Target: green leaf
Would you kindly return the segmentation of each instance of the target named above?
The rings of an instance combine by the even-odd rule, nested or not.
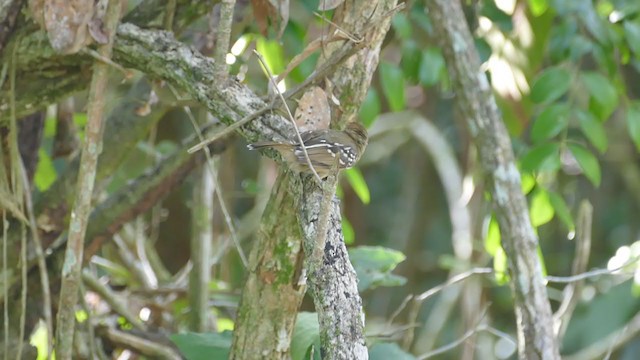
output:
[[[359,111],[359,116],[362,122],[366,127],[370,127],[373,123],[380,113],[381,109],[380,100],[377,91],[372,87],[368,91]]]
[[[594,186],[598,187],[600,183],[601,179],[601,173],[599,164],[597,158],[588,150],[581,145],[575,144],[568,144],[568,148],[573,155],[584,172],[585,176],[591,181]]]
[[[625,21],[623,26],[624,26],[625,37],[630,48],[636,55],[640,55],[640,23],[636,20],[632,20],[628,21]]]
[[[397,344],[393,343],[378,343],[369,348],[369,360],[386,360],[390,359],[397,360],[415,360],[416,357],[406,352],[400,348]]]
[[[521,189],[524,195],[528,194],[532,189],[533,189],[536,184],[536,182],[535,177],[530,174],[526,173],[522,173],[521,176]]]
[[[507,271],[507,256],[502,247],[499,247],[497,250],[493,260],[493,269],[495,274],[495,278],[498,285],[503,285],[507,284],[509,279]]]
[[[355,241],[355,232],[350,222],[344,215],[342,218],[342,231],[344,239],[345,244],[348,245],[352,245]]]
[[[554,192],[548,192],[550,202],[554,209],[556,214],[567,228],[570,231],[574,231],[575,229],[574,221],[569,208],[562,196]]]
[[[600,153],[604,153],[608,146],[608,141],[604,127],[600,121],[590,112],[580,110],[576,110],[580,128],[584,135],[589,141]]]
[[[636,146],[637,149],[640,150],[640,102],[632,102],[627,109],[626,118],[627,124],[629,131],[630,136]]]
[[[421,62],[422,54],[421,50],[413,40],[407,40],[403,45],[402,50],[401,67],[403,71],[405,78],[414,84],[418,82]]]
[[[347,180],[357,196],[361,200],[363,204],[370,204],[370,192],[366,182],[360,170],[356,168],[351,168],[344,171]]]
[[[528,4],[530,9],[533,16],[537,17],[545,13],[549,6],[547,0],[528,0]]]
[[[312,345],[315,349],[314,354],[314,359],[320,359],[320,340],[319,325],[316,313],[308,312],[300,312],[297,316],[296,322],[293,333],[291,343],[291,360],[310,360],[310,352]]]
[[[593,72],[585,72],[581,74],[582,81],[591,95],[591,99],[598,105],[598,114],[602,120],[608,118],[615,109],[618,104],[618,94],[616,89],[609,79],[599,73]]]
[[[543,140],[549,139],[557,135],[562,131],[567,128],[569,121],[570,106],[564,102],[559,104],[552,104],[545,108],[536,119],[533,125],[531,133],[531,137],[534,142],[539,142]]]
[[[531,201],[530,210],[530,214],[531,222],[534,227],[537,227],[547,223],[553,219],[554,213],[554,209],[550,202],[549,197],[546,191],[542,190],[537,190],[533,195]]]
[[[534,146],[521,159],[521,165],[522,171],[528,172],[541,171],[551,171],[559,169],[560,165],[560,145],[557,143],[548,143]]]
[[[227,359],[229,356],[229,351],[231,346],[232,336],[232,331],[227,331],[220,333],[195,333],[191,332],[171,335],[169,337],[178,348],[187,360],[196,360]]]
[[[533,82],[530,95],[531,99],[534,103],[545,103],[553,101],[564,95],[568,90],[571,84],[571,77],[569,72],[565,69],[557,67],[553,67],[547,69],[538,76]]]
[[[398,286],[402,285],[406,282],[406,278],[392,274],[391,271],[401,262],[405,260],[405,255],[399,251],[387,248],[375,246],[360,246],[349,249],[349,256],[356,271],[358,278],[358,288],[360,292],[380,286]]]
[[[47,190],[53,183],[57,177],[57,173],[53,165],[52,159],[49,155],[44,149],[40,148],[39,151],[39,159],[37,165],[36,171],[34,177],[34,181],[37,188],[41,192]]]
[[[381,63],[380,66],[381,82],[382,88],[391,110],[396,112],[404,109],[405,105],[405,91],[404,76],[401,70],[396,66],[389,63]]]
[[[419,77],[420,83],[426,86],[432,86],[438,83],[445,68],[445,61],[439,48],[429,47],[422,51],[419,73]]]
[[[485,250],[488,254],[492,256],[496,256],[496,254],[501,248],[501,236],[498,222],[493,215],[489,222],[486,236],[484,240],[484,246]]]
[[[256,43],[256,49],[263,57],[267,66],[272,74],[276,75],[281,73],[285,69],[285,65],[283,51],[282,47],[277,41],[273,40],[268,40],[262,37],[258,37]]]
[[[412,27],[411,23],[407,17],[404,13],[397,13],[392,19],[392,26],[397,35],[401,38],[405,40],[411,38],[412,32]]]

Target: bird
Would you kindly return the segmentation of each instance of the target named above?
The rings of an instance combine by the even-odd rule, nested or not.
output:
[[[300,134],[303,143],[314,169],[323,180],[334,171],[351,168],[358,162],[368,143],[368,136],[366,128],[358,122],[349,122],[343,131],[330,129],[314,130],[306,131]],[[258,142],[247,145],[249,150],[266,149],[273,149],[279,152],[292,170],[304,174],[312,174],[302,147],[296,136],[294,140],[283,142],[268,141]]]

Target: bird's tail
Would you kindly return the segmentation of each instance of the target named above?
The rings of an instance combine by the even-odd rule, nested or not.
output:
[[[255,150],[269,148],[273,148],[277,149],[279,147],[283,146],[283,144],[269,141],[262,141],[264,142],[259,142],[248,144],[247,147],[250,150]]]

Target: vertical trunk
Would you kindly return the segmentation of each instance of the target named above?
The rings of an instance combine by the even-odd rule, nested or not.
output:
[[[503,246],[508,258],[508,271],[511,279],[510,284],[514,297],[518,334],[519,357],[523,359],[559,359],[559,349],[553,330],[553,321],[537,251],[538,240],[530,221],[526,200],[521,190],[520,174],[517,170],[509,136],[501,118],[486,75],[480,70],[480,61],[459,1],[435,0],[427,3],[427,7],[443,49],[457,98],[457,105],[466,120],[469,131],[478,149],[481,165],[487,176],[494,210],[500,226]]]

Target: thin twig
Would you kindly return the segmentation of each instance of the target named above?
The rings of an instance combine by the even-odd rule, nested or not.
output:
[[[248,261],[239,241],[237,235],[236,231],[226,204],[222,195],[217,176],[217,172],[214,167],[212,157],[209,148],[205,146],[204,151],[207,159],[206,163],[206,167],[211,174],[215,189],[215,193],[231,237],[237,249],[238,253],[245,268],[248,268]],[[183,109],[189,118],[200,141],[204,143],[204,138],[202,133],[189,107],[185,106]]]
[[[422,303],[432,296],[446,288],[477,274],[488,274],[493,273],[493,269],[489,268],[475,268],[452,277],[444,283],[434,287],[418,295],[414,296],[411,308],[408,315],[408,322],[415,322],[417,318]],[[414,339],[414,333],[413,329],[410,329],[403,340],[404,347],[408,348]],[[403,302],[400,307],[406,306],[408,302]],[[403,309],[399,308],[396,312],[397,314]]]
[[[176,10],[177,0],[168,0],[165,7],[164,26],[165,30],[169,31],[173,31],[173,26],[174,18]]]
[[[472,329],[468,330],[462,337],[446,345],[416,357],[416,359],[420,360],[424,360],[430,358],[448,351],[460,345],[479,331],[479,327],[481,323],[485,317],[488,309],[488,304],[481,313]]]
[[[225,79],[228,75],[228,65],[226,61],[226,55],[228,54],[230,41],[231,29],[235,4],[235,0],[222,0],[220,6],[220,13],[217,30],[216,31],[216,45],[214,51],[214,66],[215,76],[220,80]]]
[[[4,344],[9,344],[9,321],[8,308],[9,304],[8,297],[8,279],[7,258],[8,231],[9,225],[6,215],[6,211],[2,211],[3,229],[2,253],[3,265],[3,310]],[[4,360],[8,360],[9,351],[4,351]]]
[[[176,351],[169,347],[161,344],[108,327],[102,327],[100,333],[102,335],[115,344],[122,347],[131,349],[143,355],[172,360],[180,360],[182,358]]]
[[[111,308],[115,312],[123,317],[136,328],[140,330],[146,330],[146,326],[134,313],[130,312],[125,302],[120,299],[118,295],[114,293],[111,289],[106,286],[90,272],[86,269],[82,271],[82,282],[90,289],[101,297]]]
[[[51,357],[53,346],[53,331],[52,304],[49,281],[49,277],[46,264],[45,257],[37,225],[33,208],[33,204],[30,191],[25,191],[25,204],[36,255],[39,274],[43,297],[43,314],[47,331],[47,358]],[[26,189],[28,189],[28,182],[26,170],[21,162],[22,172],[22,181]]]
[[[639,261],[640,257],[637,257],[632,260],[627,262],[619,267],[611,269],[597,269],[587,272],[572,276],[563,277],[555,276],[548,276],[544,279],[548,282],[555,283],[570,283],[584,280],[589,278],[596,277],[604,275],[625,275],[623,274],[615,274],[620,270]]]
[[[94,65],[93,79],[91,83],[89,96],[88,119],[78,174],[77,194],[75,203],[72,210],[64,262],[61,276],[62,280],[59,301],[59,310],[57,320],[56,347],[56,357],[62,359],[68,359],[72,357],[75,320],[75,310],[78,300],[78,287],[81,280],[81,271],[84,249],[84,240],[91,207],[91,203],[95,181],[98,156],[102,147],[102,127],[105,102],[104,94],[108,80],[108,66],[97,61]],[[107,59],[111,57],[113,42],[115,31],[121,12],[122,1],[110,1],[108,5],[105,26],[109,40],[107,44],[99,47],[99,54]]]
[[[263,68],[266,73],[268,78],[274,89],[284,105],[290,120],[294,127],[296,134],[297,138],[302,149],[306,160],[309,167],[319,183],[321,184],[322,180],[316,171],[310,159],[305,145],[303,141],[299,130],[292,113],[286,102],[285,98],[278,88],[271,73],[271,72],[267,66],[265,61],[261,54],[254,49],[254,52],[258,58]]]
[[[572,267],[572,274],[575,275],[585,272],[587,268],[591,247],[591,231],[592,224],[593,208],[588,200],[583,200],[580,206],[577,219],[576,238],[576,249]],[[554,321],[554,330],[558,339],[562,340],[568,326],[569,321],[576,306],[581,296],[581,291],[584,281],[582,280],[567,285],[563,291],[563,298],[557,310],[553,315]]]
[[[188,149],[188,153],[193,153],[198,151],[204,148],[211,143],[227,135],[251,121],[257,118],[267,112],[273,109],[274,105],[268,105],[253,113],[246,116],[240,120],[228,126],[208,139],[202,141],[196,145]]]

